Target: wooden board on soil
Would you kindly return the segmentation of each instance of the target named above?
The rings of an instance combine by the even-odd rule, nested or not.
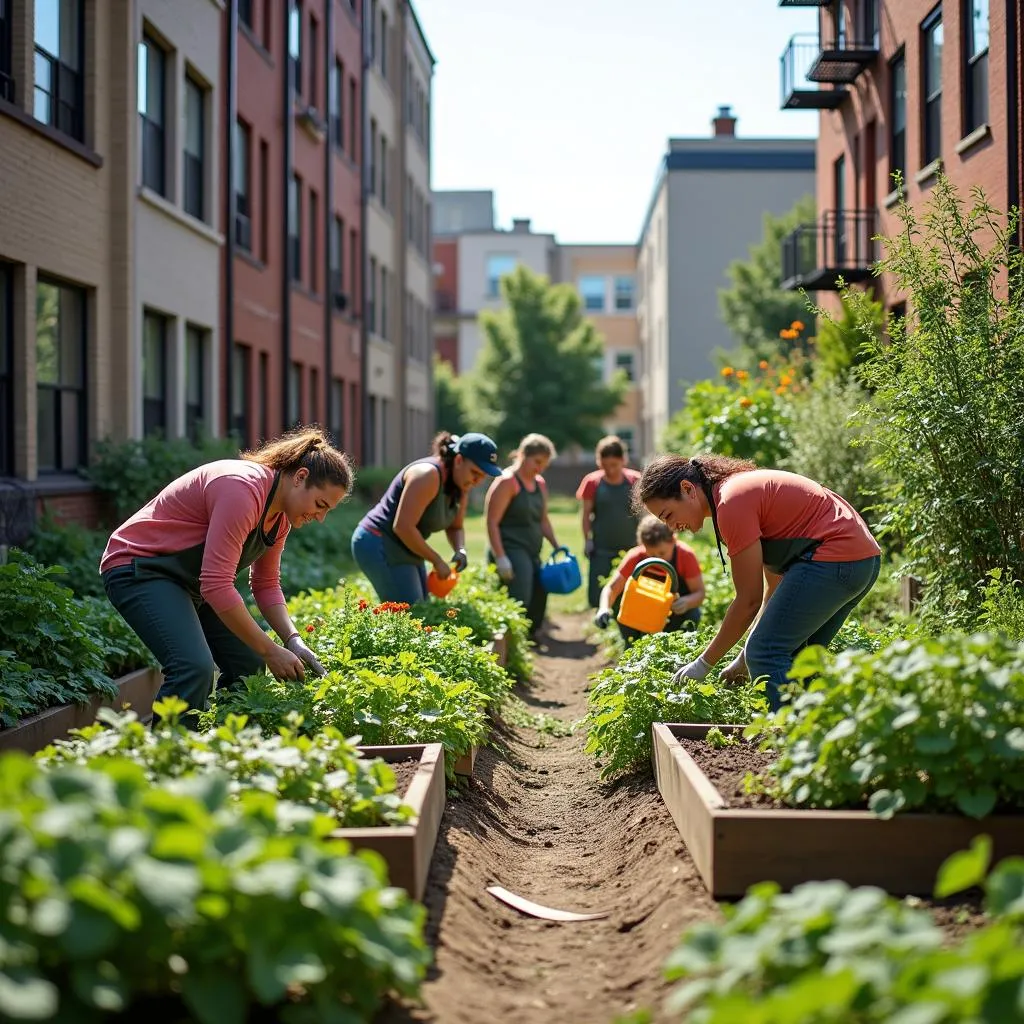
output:
[[[809,880],[840,879],[852,885],[876,885],[895,895],[930,895],[939,867],[949,855],[968,846],[975,835],[986,834],[992,836],[994,858],[1024,853],[1024,817],[1002,814],[979,820],[953,814],[906,813],[884,821],[864,810],[797,810],[785,808],[732,806],[680,741],[704,739],[711,725],[656,723],[653,727],[653,762],[658,788],[710,893],[716,897],[737,897],[758,881],[773,880],[786,889]],[[740,726],[718,726],[723,732],[740,733]]]
[[[404,889],[417,899],[422,897],[439,830],[446,795],[443,746],[437,743],[390,746],[366,746],[358,748],[366,758],[378,757],[389,763],[397,764],[416,759],[418,765],[404,793],[403,802],[413,809],[413,818],[405,825],[335,829],[331,837],[348,841],[354,849],[372,849],[386,860],[391,884]]]
[[[497,655],[498,664],[503,667],[507,666],[508,646],[506,633],[497,633],[486,647],[489,651]]]
[[[23,719],[13,726],[0,732],[0,751],[19,750],[31,754],[43,749],[56,740],[64,738],[71,729],[82,728],[93,724],[101,707],[112,707],[120,711],[127,706],[137,713],[140,719],[146,720],[151,716],[154,699],[163,681],[163,674],[156,668],[143,668],[114,680],[119,695],[112,699],[95,696],[87,704],[68,704],[48,709]]]

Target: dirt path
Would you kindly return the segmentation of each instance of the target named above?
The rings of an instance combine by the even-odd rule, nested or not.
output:
[[[686,926],[717,913],[649,776],[613,785],[601,784],[592,757],[583,753],[583,734],[557,738],[527,729],[500,727],[497,748],[482,752],[469,792],[448,802],[425,901],[430,915],[428,938],[436,953],[435,967],[424,987],[424,1008],[392,1007],[380,1017],[380,1024],[416,1021],[443,1024],[476,1024],[504,1020],[518,1024],[611,1024],[616,1016],[644,1005],[657,1011],[668,988],[661,978],[661,964]],[[561,617],[537,660],[533,683],[519,693],[530,706],[570,722],[583,717],[587,675],[601,666],[600,655],[582,639],[584,617]],[[577,911],[610,911],[606,920],[558,925],[523,916],[484,891],[494,883],[542,904]]]

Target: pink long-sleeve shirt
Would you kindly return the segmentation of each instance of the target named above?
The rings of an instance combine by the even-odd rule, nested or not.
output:
[[[100,562],[100,572],[131,563],[133,558],[174,555],[202,544],[204,548],[199,585],[200,595],[218,613],[244,603],[234,584],[244,543],[249,535],[258,528],[274,482],[275,471],[267,466],[241,460],[218,460],[198,467],[173,481],[112,533]],[[281,513],[276,541],[250,568],[250,584],[254,598],[261,611],[286,602],[280,584],[280,557],[291,525]],[[265,523],[266,533],[272,534],[276,523],[272,520]]]

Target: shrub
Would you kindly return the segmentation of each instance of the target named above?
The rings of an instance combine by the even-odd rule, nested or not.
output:
[[[365,511],[365,506],[359,501],[346,501],[328,514],[322,523],[313,522],[289,533],[281,558],[281,582],[285,594],[299,594],[306,591],[318,591],[336,586],[342,577],[352,572],[355,567],[351,554],[351,537]],[[243,591],[248,589],[248,571],[242,576]]]
[[[71,589],[77,597],[106,597],[99,571],[100,560],[109,537],[107,531],[91,530],[76,523],[65,523],[45,514],[37,523],[32,535],[24,546],[24,550],[43,565],[61,565],[66,572],[61,582]]]
[[[83,598],[75,601],[78,622],[96,641],[102,650],[103,668],[107,675],[116,678],[145,667],[157,667],[157,660],[105,596],[101,598]]]
[[[983,593],[981,623],[982,629],[999,633],[1013,641],[1024,642],[1024,586],[1010,575],[1005,573],[1000,569],[991,569],[988,574],[988,578],[982,589]]]
[[[252,790],[233,801],[228,778],[217,770],[151,785],[143,766],[114,758],[88,767],[62,766],[47,770],[20,755],[0,759],[0,859],[4,866],[0,881],[0,1015],[5,1020],[94,1020],[119,1013],[137,1021],[155,1013],[212,1024],[238,1024],[257,1006],[275,1007],[282,1021],[370,1020],[388,990],[415,994],[429,958],[422,937],[423,911],[404,892],[386,887],[383,862],[375,854],[348,855],[348,844],[325,839],[337,823],[331,818]]]

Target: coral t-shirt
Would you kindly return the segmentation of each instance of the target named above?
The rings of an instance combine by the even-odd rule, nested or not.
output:
[[[731,558],[760,539],[762,545],[764,564],[770,571],[781,572],[803,554],[819,562],[855,561],[880,554],[880,549],[863,519],[845,499],[814,481],[796,474],[774,470],[756,470],[734,474],[713,487],[720,533]]]
[[[701,568],[695,552],[686,544],[677,540],[675,544],[675,552],[672,560],[682,587],[684,580],[692,578],[701,574]],[[630,577],[638,564],[645,558],[651,557],[643,546],[639,545],[629,550],[624,556],[617,569],[617,573],[624,581]]]
[[[585,475],[578,487],[576,494],[577,500],[594,500],[599,486],[606,479],[603,470],[598,469]],[[623,468],[624,479],[617,485],[609,486],[620,486],[627,483],[631,488],[639,481],[641,474],[636,470],[629,468]]]

